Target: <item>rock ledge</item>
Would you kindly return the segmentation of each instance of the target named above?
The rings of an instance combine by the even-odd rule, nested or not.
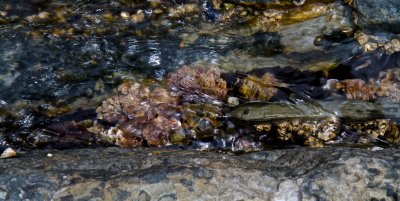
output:
[[[400,149],[385,149],[377,151],[353,148],[330,148],[319,149],[302,148],[279,150],[274,150],[238,155],[188,150],[152,149],[136,150],[117,148],[82,149],[59,151],[55,150],[37,151],[25,154],[17,158],[3,159],[0,164],[0,200],[161,200],[371,200],[375,199],[398,200],[400,192]]]

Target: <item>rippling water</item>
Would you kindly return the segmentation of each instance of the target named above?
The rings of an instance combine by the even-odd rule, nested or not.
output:
[[[391,56],[366,54],[360,56],[360,49],[351,36],[347,36],[324,40],[313,49],[306,51],[287,50],[281,44],[282,36],[271,29],[249,27],[256,18],[237,17],[224,21],[222,12],[210,1],[142,1],[124,0],[112,2],[106,1],[61,1],[55,2],[43,0],[15,1],[3,0],[0,4],[0,128],[2,138],[7,140],[12,139],[24,145],[18,136],[25,136],[60,120],[79,118],[75,115],[67,116],[79,109],[93,109],[125,79],[143,80],[150,79],[163,80],[167,74],[184,65],[199,64],[216,65],[228,72],[236,70],[249,71],[255,68],[281,66],[319,70],[327,66],[356,66],[368,59],[370,66],[380,65],[387,66],[400,64],[397,55]],[[296,13],[288,15],[292,21],[297,21]],[[245,12],[254,12],[259,6],[255,5]],[[237,1],[224,5],[226,9]],[[288,4],[290,9],[296,9],[295,5]],[[340,74],[341,70],[332,74]],[[362,76],[370,76],[362,72]],[[281,4],[273,7],[280,8]],[[315,3],[316,8],[321,6]]]

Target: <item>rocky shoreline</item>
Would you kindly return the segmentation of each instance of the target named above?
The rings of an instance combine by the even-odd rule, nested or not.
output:
[[[391,148],[387,149],[374,149],[370,150],[356,148],[331,147],[321,149],[299,148],[280,150],[271,150],[237,155],[222,153],[189,150],[163,149],[145,149],[137,150],[118,148],[81,149],[60,151],[54,150],[42,150],[20,155],[18,158],[4,159],[0,164],[1,175],[0,180],[0,200],[398,200],[400,191],[400,150]]]
[[[164,200],[395,200],[400,200],[400,149],[391,147],[399,144],[400,134],[398,104],[400,100],[400,25],[400,1],[394,0],[214,0],[134,1],[126,0],[107,2],[29,0],[25,1],[4,0],[0,8],[0,111],[0,200]],[[185,149],[178,145],[155,148],[161,145],[169,145],[167,138],[160,140],[148,133],[164,134],[167,129],[174,130],[171,122],[165,121],[174,117],[164,111],[175,111],[168,107],[160,108],[159,103],[166,100],[166,89],[158,88],[167,75],[186,65],[205,67],[211,64],[226,74],[244,71],[247,79],[239,80],[252,90],[238,86],[237,92],[253,92],[246,98],[260,100],[257,84],[265,76],[256,74],[249,76],[261,68],[278,66],[324,73],[324,82],[317,82],[318,87],[332,87],[331,92],[341,98],[338,103],[336,99],[319,102],[327,109],[334,111],[337,117],[346,120],[343,127],[351,131],[342,136],[344,140],[340,147],[331,143],[320,149],[292,145],[286,148],[238,154],[208,149],[214,136],[206,136],[208,141],[195,148],[209,151]],[[118,112],[114,121],[121,121],[121,116],[128,114],[146,115],[153,123],[137,118],[115,123],[116,127],[108,130],[112,134],[143,132],[152,148],[128,148],[106,147],[116,143],[101,143],[86,131],[86,126],[96,117],[95,108],[108,98],[111,104],[105,104],[106,116]],[[251,104],[241,108],[255,113],[239,113],[236,117],[239,123],[262,122],[253,128],[265,133],[268,127],[277,127],[278,121],[271,124],[264,119],[272,118],[265,113],[267,105],[261,111]],[[125,94],[117,96],[116,86],[125,82],[149,83],[148,92],[152,89],[151,99]],[[186,124],[207,128],[214,121],[204,121],[214,112],[213,108],[199,109],[186,105],[182,110],[205,111],[206,115],[191,115]],[[354,140],[354,133],[368,134],[380,142],[368,146],[388,146],[367,148],[360,144],[345,144]],[[181,82],[182,86],[193,85],[221,100],[219,91],[206,91],[201,88],[205,82],[192,83]],[[198,91],[187,88],[187,97],[199,100],[206,97],[195,96]],[[127,144],[131,146],[144,142],[131,136]],[[170,88],[175,88],[183,78],[176,76]],[[119,99],[126,101],[129,110],[117,109],[124,105]],[[383,102],[377,97],[393,98],[393,102]],[[175,135],[172,141],[184,140],[183,136]],[[240,146],[252,144],[245,137]],[[205,133],[213,133],[215,129],[199,129]],[[390,143],[381,144],[383,135]],[[290,84],[285,83],[274,87],[284,88]],[[225,122],[230,133],[232,125]],[[217,90],[217,84],[207,87]],[[110,122],[101,122],[106,126],[111,126]],[[287,126],[299,125],[294,121]],[[241,133],[244,127],[236,126]],[[265,101],[272,97],[264,95]],[[138,110],[140,104],[146,109]],[[223,139],[220,144],[227,145]]]

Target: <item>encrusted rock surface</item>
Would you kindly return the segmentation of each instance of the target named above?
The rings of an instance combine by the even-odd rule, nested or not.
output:
[[[155,149],[136,150],[117,148],[105,148],[101,149],[82,149],[62,151],[50,150],[33,152],[24,154],[17,158],[2,160],[0,164],[0,200],[167,200],[398,200],[400,192],[400,149],[373,149],[379,151],[371,151],[366,149],[346,148],[333,148],[315,149],[301,148],[282,150],[273,150],[239,155],[235,155],[211,152],[202,152],[189,150]]]

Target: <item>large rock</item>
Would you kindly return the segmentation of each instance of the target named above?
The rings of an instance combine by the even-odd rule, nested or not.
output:
[[[219,153],[184,150],[166,150],[156,149],[136,150],[112,148],[88,149],[60,151],[40,151],[24,154],[20,158],[5,159],[0,162],[0,200],[161,200],[398,200],[400,192],[400,149],[387,149],[373,152],[365,149],[343,148],[310,149],[302,148],[266,151],[241,155],[235,155]]]
[[[376,30],[389,31],[397,33],[400,33],[400,1],[396,0],[354,0],[353,4],[355,8],[355,23],[365,29],[371,29]]]

